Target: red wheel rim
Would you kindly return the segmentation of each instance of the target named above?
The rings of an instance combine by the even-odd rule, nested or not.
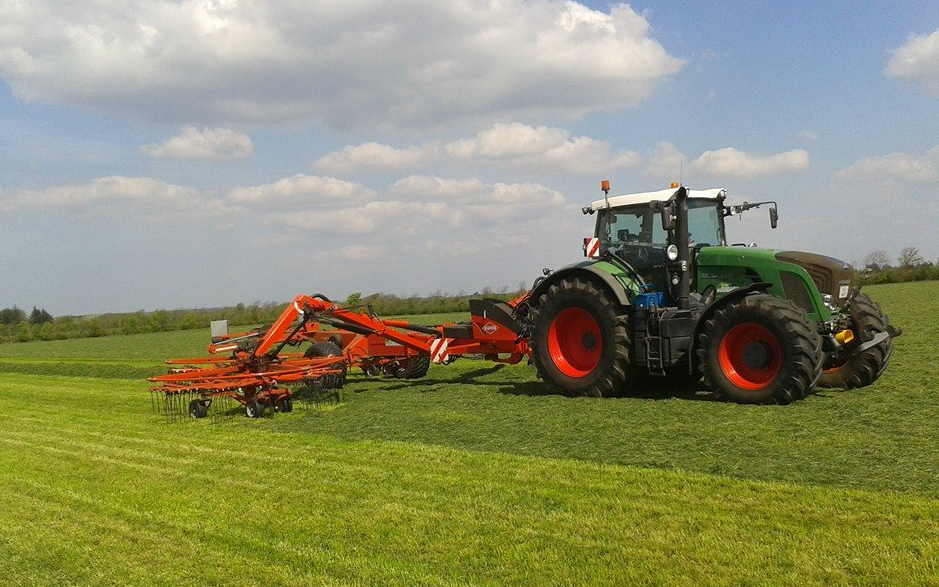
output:
[[[548,346],[550,355],[556,367],[564,374],[570,377],[579,378],[589,375],[599,364],[602,352],[602,339],[598,322],[591,314],[582,308],[572,307],[561,311],[550,324],[548,335]]]
[[[782,362],[782,356],[777,339],[769,329],[757,323],[743,323],[732,328],[722,338],[719,347],[719,360],[722,371],[729,381],[738,387],[748,390],[758,390],[766,387],[778,376]]]

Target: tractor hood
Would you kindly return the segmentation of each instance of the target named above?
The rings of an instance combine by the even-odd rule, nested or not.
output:
[[[813,253],[794,251],[780,251],[775,254],[776,259],[801,266],[809,275],[815,283],[820,293],[831,295],[833,305],[840,306],[849,297],[856,272],[850,264],[838,259]]]
[[[736,267],[745,270],[745,281],[759,280],[777,283],[786,276],[778,277],[781,263],[796,265],[804,270],[822,296],[830,295],[832,305],[841,306],[852,292],[852,284],[855,272],[852,266],[841,260],[818,254],[796,251],[780,251],[768,249],[745,247],[704,247],[699,250],[697,260],[699,267],[707,276],[720,267]]]

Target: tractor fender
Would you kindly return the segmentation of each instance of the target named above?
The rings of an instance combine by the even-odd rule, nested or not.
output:
[[[693,370],[695,360],[698,337],[706,322],[706,320],[718,310],[726,305],[752,293],[763,292],[772,287],[772,284],[767,282],[758,282],[734,289],[724,296],[716,300],[707,306],[696,322],[692,335],[689,353],[689,367]]]
[[[629,306],[631,303],[626,289],[611,273],[592,266],[574,266],[561,269],[539,279],[531,291],[529,299],[533,305],[537,305],[537,300],[548,288],[562,280],[578,277],[600,282],[615,298],[621,306]]]

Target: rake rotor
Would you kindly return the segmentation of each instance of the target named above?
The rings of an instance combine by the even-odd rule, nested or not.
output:
[[[305,404],[322,402],[330,395],[338,397],[337,387],[342,385],[340,377],[344,372],[345,357],[327,357],[305,358],[288,355],[283,358],[267,357],[262,362],[248,353],[236,353],[233,357],[224,359],[216,357],[171,360],[166,362],[180,367],[171,367],[167,374],[151,378],[150,382],[160,384],[151,387],[154,410],[162,414],[172,421],[188,418],[200,419],[211,414],[214,418],[233,415],[242,406],[246,415],[255,418],[263,416],[265,412],[289,412],[293,410],[295,399]]]

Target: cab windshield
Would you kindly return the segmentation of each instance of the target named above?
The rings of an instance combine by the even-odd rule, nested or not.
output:
[[[600,211],[598,222],[598,234],[608,247],[614,250],[637,269],[665,263],[665,249],[669,244],[673,244],[671,235],[662,229],[660,213],[646,204],[614,208]],[[688,207],[689,243],[692,247],[698,245],[724,245],[723,217],[719,203],[715,200],[697,199],[689,199],[687,203]]]

